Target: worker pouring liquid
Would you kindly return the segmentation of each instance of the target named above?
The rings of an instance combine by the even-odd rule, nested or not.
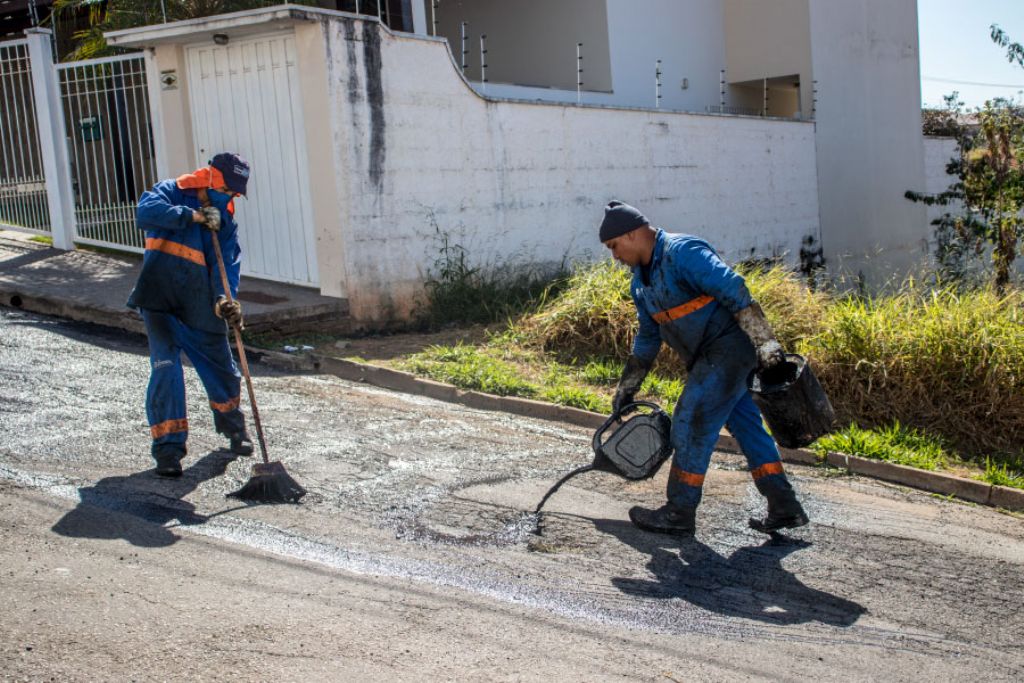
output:
[[[146,400],[146,410],[152,438],[151,453],[156,462],[156,473],[163,476],[181,476],[188,432],[181,352],[186,353],[205,387],[217,431],[228,437],[232,453],[249,456],[253,450],[240,405],[240,374],[231,355],[226,324],[242,327],[241,307],[235,299],[239,282],[240,256],[233,201],[236,196],[245,194],[249,175],[249,164],[235,153],[219,153],[211,159],[208,166],[174,179],[163,180],[141,195],[136,214],[137,226],[145,232],[145,252],[142,270],[126,305],[139,310],[146,327],[150,351],[151,371]],[[216,238],[225,257],[230,298],[225,295],[212,242]]]
[[[786,358],[758,304],[754,302],[742,277],[726,265],[708,243],[694,236],[671,234],[652,226],[636,208],[614,200],[607,205],[599,236],[614,258],[632,269],[631,292],[639,320],[639,330],[613,399],[613,410],[633,401],[664,342],[676,350],[688,370],[685,387],[673,414],[671,441],[674,452],[667,488],[668,503],[658,509],[632,508],[628,516],[637,527],[662,534],[692,535],[696,529],[695,515],[712,453],[722,427],[726,426],[739,443],[759,492],[767,499],[768,514],[763,520],[751,520],[751,527],[767,532],[806,525],[808,520],[784,472],[775,443],[766,430],[746,384],[752,370],[766,371]]]

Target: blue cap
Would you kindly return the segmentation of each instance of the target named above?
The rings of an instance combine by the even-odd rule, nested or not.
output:
[[[230,152],[217,153],[208,164],[222,173],[227,187],[238,194],[245,195],[250,173],[250,167],[248,162],[238,154]]]

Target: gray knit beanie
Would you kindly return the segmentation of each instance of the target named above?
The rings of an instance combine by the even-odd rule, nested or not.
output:
[[[606,242],[648,224],[647,218],[634,207],[617,200],[612,200],[605,206],[605,215],[600,227],[599,236],[601,242]]]

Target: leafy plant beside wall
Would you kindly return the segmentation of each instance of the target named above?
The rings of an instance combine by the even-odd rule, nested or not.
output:
[[[61,59],[70,60],[88,59],[116,54],[122,50],[107,45],[103,32],[229,13],[281,4],[281,0],[112,0],[102,3],[91,0],[54,0],[53,15],[59,16],[83,11],[88,13],[89,28],[74,33],[74,47],[68,55],[60,55]],[[318,6],[320,4],[314,0],[288,0],[293,4]]]
[[[947,172],[957,180],[945,191],[936,195],[907,191],[906,198],[929,205],[958,206],[958,213],[947,212],[935,221],[940,271],[948,278],[958,280],[964,278],[964,260],[990,248],[993,268],[992,281],[997,291],[1004,292],[1010,283],[1013,263],[1017,259],[1024,235],[1024,105],[1000,98],[987,101],[984,106],[974,112],[978,125],[966,126],[963,105],[955,93],[946,98],[946,112],[925,119],[925,125],[934,124],[956,137],[959,151],[947,167]],[[1024,47],[1011,41],[998,26],[992,25],[991,36],[995,43],[1006,48],[1009,61],[1024,67]]]

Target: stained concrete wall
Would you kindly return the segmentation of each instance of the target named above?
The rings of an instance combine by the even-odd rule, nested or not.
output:
[[[921,107],[916,0],[809,0],[814,78],[818,81],[817,120],[817,142],[822,238],[825,255],[832,272],[860,278],[871,288],[899,278],[926,261],[929,230],[925,206],[905,200],[905,191],[925,186],[924,151],[921,130]]]
[[[803,236],[818,236],[818,208],[813,125],[800,122],[484,100],[461,79],[444,42],[391,34],[374,23],[339,17],[319,24],[326,46],[326,90],[333,127],[321,143],[330,144],[336,188],[323,182],[312,190],[334,197],[336,220],[318,227],[324,235],[336,230],[341,238],[323,244],[331,253],[319,255],[327,295],[327,272],[345,273],[352,315],[364,320],[400,318],[412,311],[439,253],[441,233],[466,249],[472,265],[556,264],[606,256],[595,235],[605,201],[615,197],[636,204],[659,226],[706,236],[731,260],[775,254],[794,260]]]

